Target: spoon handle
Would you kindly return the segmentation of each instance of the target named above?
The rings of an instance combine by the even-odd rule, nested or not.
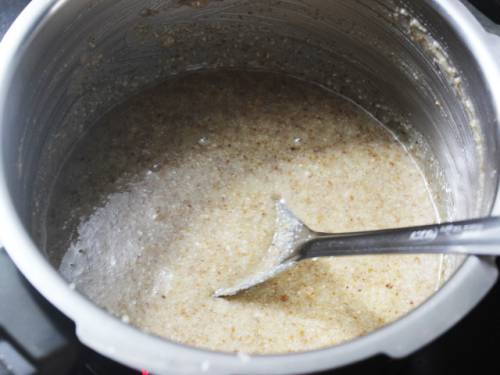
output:
[[[325,256],[339,256],[381,254],[432,253],[491,255],[500,255],[500,217],[487,217],[483,218],[454,222],[395,229],[335,234],[315,233],[314,237],[303,244],[300,249],[300,258],[304,259]]]

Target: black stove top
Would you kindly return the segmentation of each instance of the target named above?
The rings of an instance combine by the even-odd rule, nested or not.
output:
[[[137,370],[132,370],[106,358],[79,343],[75,336],[73,323],[44,300],[27,282],[15,268],[4,251],[0,249],[0,375],[37,373],[44,374],[66,374],[89,375],[112,374],[139,374]],[[500,283],[497,284],[483,301],[464,319],[448,332],[426,347],[403,359],[392,359],[384,356],[380,356],[343,368],[321,374],[351,375],[365,373],[391,375],[416,375],[469,374],[478,372],[482,375],[500,374]],[[0,39],[17,15],[30,0],[0,0]],[[475,6],[494,21],[500,24],[500,0],[470,0]]]

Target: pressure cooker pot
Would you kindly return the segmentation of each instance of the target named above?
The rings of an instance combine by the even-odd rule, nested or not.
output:
[[[216,352],[180,344],[141,331],[100,308],[65,281],[57,271],[62,255],[47,246],[46,218],[50,194],[61,167],[77,143],[103,114],[143,89],[188,72],[226,69],[282,73],[321,85],[359,104],[399,137],[410,150],[414,149],[417,162],[432,179],[442,203],[441,216],[448,219],[464,219],[500,213],[497,199],[500,137],[500,37],[495,34],[495,27],[475,13],[466,3],[456,0],[424,0],[408,2],[401,0],[269,0],[171,0],[167,1],[111,0],[33,0],[10,29],[0,47],[0,239],[19,269],[46,298],[76,323],[76,334],[82,342],[101,353],[128,366],[160,373],[286,373],[309,372],[338,367],[378,354],[402,357],[425,345],[456,323],[484,296],[496,280],[497,270],[491,257],[449,258],[449,279],[429,300],[394,322],[355,340],[324,349],[279,355],[253,355]]]

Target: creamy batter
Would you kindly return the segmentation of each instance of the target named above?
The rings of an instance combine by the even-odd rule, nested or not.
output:
[[[233,285],[252,272],[270,245],[275,228],[275,200],[284,198],[292,211],[314,230],[325,232],[344,232],[434,223],[438,218],[425,178],[409,154],[390,132],[354,104],[317,86],[286,77],[263,73],[221,72],[182,76],[141,94],[107,114],[76,149],[60,176],[49,217],[49,249],[67,248],[59,270],[81,292],[122,319],[145,330],[182,343],[216,350],[255,353],[280,353],[313,349],[335,344],[363,335],[405,314],[432,294],[439,287],[442,256],[431,255],[338,257],[305,261],[266,283],[230,298],[213,298],[215,289]]]

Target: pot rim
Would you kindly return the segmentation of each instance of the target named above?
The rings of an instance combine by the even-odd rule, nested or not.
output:
[[[276,355],[262,355],[250,356],[211,351],[192,347],[170,341],[144,332],[122,321],[99,307],[82,295],[71,289],[68,284],[41,254],[25,229],[14,207],[7,185],[2,146],[0,138],[0,207],[1,239],[13,261],[26,277],[47,299],[75,322],[78,337],[87,345],[111,358],[136,368],[146,368],[156,372],[188,373],[205,371],[208,363],[208,373],[280,373],[316,371],[340,366],[378,354],[386,354],[396,357],[407,355],[435,338],[463,317],[486,293],[496,281],[497,270],[491,258],[468,257],[447,283],[424,303],[403,317],[364,336],[332,347],[305,352]],[[496,106],[497,119],[500,118],[500,71],[492,46],[495,42],[500,52],[500,39],[487,33],[469,10],[458,0],[436,0],[428,2],[452,27],[468,47],[488,80],[487,87]],[[8,31],[0,45],[0,99],[0,137],[4,127],[2,115],[6,109],[5,102],[17,67],[33,35],[56,12],[57,8],[71,0],[33,0],[23,11]],[[496,198],[493,212],[500,215],[500,199]]]

